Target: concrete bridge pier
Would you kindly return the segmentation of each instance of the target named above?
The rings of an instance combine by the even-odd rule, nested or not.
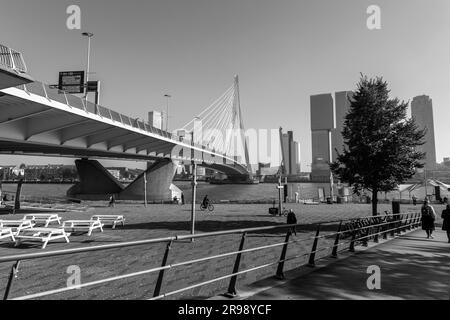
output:
[[[80,181],[67,191],[67,196],[78,199],[95,201],[100,200],[108,200],[113,193],[117,200],[144,200],[144,174],[146,175],[147,185],[147,201],[171,201],[175,195],[180,199],[180,190],[172,184],[173,178],[176,172],[177,164],[170,159],[164,159],[158,160],[149,166],[145,172],[129,185],[125,186],[118,181],[96,160],[83,159],[75,161]]]

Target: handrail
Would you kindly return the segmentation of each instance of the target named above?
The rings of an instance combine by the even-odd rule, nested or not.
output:
[[[4,298],[7,299],[16,274],[21,261],[72,254],[104,250],[149,244],[168,243],[162,266],[90,282],[82,284],[76,287],[68,287],[51,290],[15,298],[20,300],[37,298],[100,284],[156,272],[160,272],[153,299],[160,299],[166,297],[221,280],[231,278],[230,285],[228,292],[234,295],[236,281],[238,275],[257,270],[278,264],[277,276],[282,277],[284,262],[310,255],[309,264],[314,265],[317,253],[333,248],[333,256],[337,255],[338,250],[344,243],[339,241],[343,234],[351,231],[352,237],[349,250],[354,251],[355,243],[361,241],[366,242],[371,238],[378,242],[378,236],[382,234],[386,239],[388,233],[398,233],[418,227],[420,223],[420,213],[406,213],[383,216],[374,216],[341,220],[326,221],[308,224],[310,226],[317,226],[317,231],[315,236],[301,239],[289,240],[293,227],[305,226],[301,224],[239,229],[191,235],[185,235],[99,246],[93,247],[69,249],[49,252],[17,255],[0,258],[0,263],[15,262],[5,292]],[[237,255],[235,265],[232,273],[227,275],[179,289],[161,294],[161,286],[164,272],[174,268],[231,256]],[[242,234],[241,243],[238,251],[228,252],[185,261],[174,262],[167,265],[167,256],[173,242],[182,240],[221,236],[230,234]],[[244,270],[239,271],[240,256],[244,253],[253,252],[283,246],[283,252],[279,260]],[[243,244],[248,233],[288,228],[284,242],[244,249]],[[314,239],[312,251],[286,258],[287,245]],[[324,236],[319,235],[322,225],[340,222],[338,231]],[[340,230],[344,222],[354,223],[370,219],[369,226],[365,225],[352,230]],[[335,245],[323,248],[317,248],[318,240],[325,237],[336,237]],[[360,231],[368,229],[367,234],[360,235]],[[382,220],[391,220],[386,222]]]
[[[0,65],[2,65],[14,70],[15,71],[21,73],[27,73],[27,68],[25,62],[21,53],[10,48],[0,44]]]
[[[203,233],[192,235],[179,235],[168,237],[126,242],[115,244],[104,245],[60,250],[45,252],[32,253],[28,254],[15,255],[0,257],[0,263],[10,262],[20,260],[30,260],[40,258],[60,256],[64,255],[97,251],[115,249],[127,247],[139,246],[149,244],[163,243],[171,241],[177,241],[198,239],[202,238],[236,234],[249,233],[263,231],[269,231],[278,229],[304,226],[304,224],[296,224],[294,225],[282,225],[262,227],[253,228],[237,229],[222,231]],[[355,218],[351,218],[343,220],[333,220],[308,224],[309,225],[315,225],[319,224],[323,225],[341,222],[350,222],[357,219],[379,218],[384,216],[365,216],[367,217]],[[389,215],[389,217],[404,215],[402,214]]]

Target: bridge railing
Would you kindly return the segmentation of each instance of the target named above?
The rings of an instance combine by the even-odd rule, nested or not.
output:
[[[6,66],[8,68],[16,71],[20,73],[27,73],[27,68],[25,62],[21,53],[10,48],[0,44],[0,65]]]
[[[71,108],[82,110],[89,114],[93,114],[131,128],[140,130],[147,133],[155,134],[175,142],[180,142],[179,137],[167,131],[156,128],[141,120],[135,119],[102,106],[93,103],[82,98],[68,93],[52,86],[38,82],[33,82],[28,84],[17,86],[17,88],[36,95],[64,104]],[[215,151],[194,142],[194,147],[216,153]],[[225,157],[230,157],[232,156],[222,155]],[[242,163],[240,159],[236,162]]]
[[[15,300],[24,300],[44,298],[76,290],[84,289],[107,284],[139,277],[148,277],[152,274],[157,275],[157,280],[154,286],[153,295],[150,300],[162,299],[229,279],[227,294],[233,296],[237,294],[236,286],[239,276],[271,267],[276,270],[275,276],[280,279],[284,279],[284,271],[286,262],[293,262],[297,268],[302,265],[297,261],[304,258],[308,266],[315,266],[317,260],[329,257],[336,257],[344,251],[354,252],[357,245],[367,246],[369,241],[379,242],[379,238],[395,237],[408,230],[412,230],[420,226],[420,213],[405,213],[401,214],[322,222],[306,225],[313,235],[308,234],[304,237],[293,237],[294,228],[305,228],[305,225],[281,225],[206,233],[194,235],[185,235],[83,248],[78,248],[56,251],[0,257],[0,263],[14,263],[11,269],[4,293],[4,300],[9,299],[19,268],[21,262],[39,259],[48,259],[60,256],[76,255],[81,253],[104,252],[106,256],[110,250],[122,248],[140,247],[145,246],[145,252],[149,251],[149,246],[165,244],[166,248],[163,253],[161,266],[130,273],[123,274],[79,284],[16,297]],[[163,281],[167,272],[183,267],[193,267],[200,263],[211,262],[230,257],[235,257],[233,268],[230,273],[196,283],[184,284],[176,281],[176,289],[163,289]],[[193,241],[197,239],[224,240],[219,238],[228,235],[239,235],[238,250],[222,253],[212,253],[195,259],[167,262],[171,251],[177,242]],[[241,262],[244,254],[256,253],[271,260],[242,269]],[[264,236],[268,239],[275,239],[274,243],[254,244],[257,246],[248,246],[248,239],[250,234]],[[267,253],[267,249],[280,248],[279,257],[273,260]],[[293,246],[299,249],[293,254],[287,250]],[[115,251],[114,255],[119,257],[119,252]],[[312,246],[310,250],[304,249],[308,246]],[[38,284],[33,281],[33,288]],[[272,233],[270,237],[266,237],[268,233]],[[34,264],[30,267],[38,267]],[[125,262],[126,257],[122,257]]]
[[[170,133],[154,127],[143,121],[136,119],[134,119],[107,108],[100,105],[97,105],[80,97],[73,95],[61,90],[39,82],[31,82],[33,83],[18,86],[17,88],[46,98],[66,105],[72,108],[83,110],[90,114],[94,114],[132,128],[141,130],[149,133],[156,134],[162,137],[178,142],[177,137]]]

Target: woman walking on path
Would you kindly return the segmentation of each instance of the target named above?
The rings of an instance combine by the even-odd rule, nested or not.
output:
[[[421,209],[422,219],[421,217],[422,225],[422,229],[426,231],[427,235],[427,239],[433,238],[432,234],[435,229],[435,223],[436,215],[434,209],[429,203],[427,199],[425,199],[424,203]]]
[[[450,204],[447,204],[446,208],[442,213],[443,225],[442,230],[446,231],[447,233],[448,241],[450,244]]]

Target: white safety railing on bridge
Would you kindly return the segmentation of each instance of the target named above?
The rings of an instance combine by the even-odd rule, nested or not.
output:
[[[74,108],[85,111],[86,113],[99,116],[121,124],[126,127],[140,130],[146,133],[155,134],[178,143],[180,142],[180,138],[176,135],[152,126],[150,124],[138,119],[135,119],[86,100],[85,99],[68,93],[40,82],[33,82],[28,84],[15,87],[26,92],[40,96],[50,100],[58,102],[68,106],[70,108]],[[218,154],[218,152],[216,152],[199,144],[193,143],[190,141],[183,141],[199,149],[203,149]],[[224,153],[223,157],[227,157]]]
[[[10,69],[14,70],[20,73],[25,73],[27,72],[27,68],[25,62],[21,53],[10,48],[0,44],[0,65],[5,66]]]

